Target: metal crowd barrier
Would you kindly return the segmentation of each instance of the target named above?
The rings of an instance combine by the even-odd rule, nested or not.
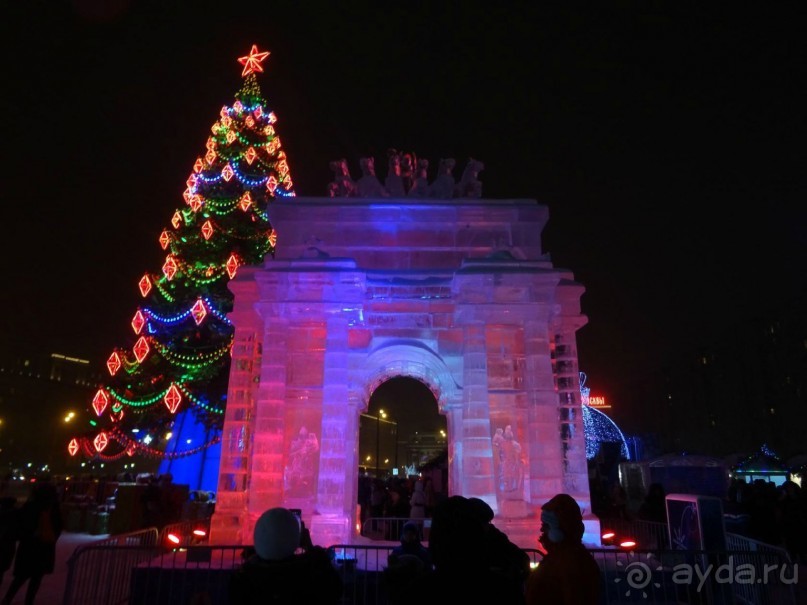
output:
[[[615,533],[620,537],[626,537],[631,538],[636,541],[638,547],[646,549],[669,549],[670,545],[668,527],[666,523],[637,520],[613,519],[601,519],[601,528],[602,532],[611,531]]]
[[[160,530],[159,535],[158,544],[172,547],[186,547],[206,543],[209,535],[210,525],[210,517],[199,519],[182,521],[166,525]]]
[[[158,531],[155,527],[109,537],[77,547],[67,562],[68,572],[63,600],[65,604],[85,605],[101,604],[128,603],[129,587],[127,580],[133,568],[143,561],[148,559],[157,547]]]
[[[416,519],[395,517],[369,517],[362,523],[361,535],[371,540],[388,541],[398,542],[400,538],[404,524],[408,522],[415,523],[420,528],[422,541],[428,540],[431,526],[431,518]]]
[[[797,605],[793,564],[776,553],[759,551],[726,551],[636,550],[631,552],[604,548],[591,550],[602,571],[602,605],[617,605],[637,603],[711,605]],[[69,562],[70,569],[63,605],[121,605],[128,604],[169,605],[200,602],[209,605],[226,605],[230,575],[243,562],[244,545],[224,546],[196,546],[168,549],[161,545],[101,545],[90,544],[78,548]],[[328,547],[343,583],[342,605],[388,605],[383,575],[392,545],[356,545],[339,544]],[[529,549],[528,553],[534,564],[540,565],[540,551]]]

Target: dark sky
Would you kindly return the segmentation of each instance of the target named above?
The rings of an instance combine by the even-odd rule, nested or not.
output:
[[[2,2],[2,137],[0,239],[3,278],[0,345],[52,350],[104,360],[113,348],[129,342],[129,321],[139,301],[135,283],[146,270],[157,271],[164,257],[156,239],[181,201],[184,183],[222,105],[231,103],[241,81],[238,59],[254,43],[272,52],[259,82],[276,115],[298,195],[325,195],[329,160],[345,156],[358,177],[358,157],[371,154],[382,160],[387,147],[410,150],[428,159],[478,157],[487,167],[481,174],[486,198],[535,198],[550,208],[543,246],[558,267],[568,268],[587,289],[581,303],[590,323],[578,333],[580,362],[591,387],[612,399],[615,415],[630,423],[618,400],[671,354],[691,349],[734,325],[787,304],[805,291],[805,35],[797,3],[755,3],[747,13],[724,3],[619,2],[587,12],[526,2],[449,3],[438,9],[414,2],[337,3],[326,9],[295,3],[236,4],[163,1]]]

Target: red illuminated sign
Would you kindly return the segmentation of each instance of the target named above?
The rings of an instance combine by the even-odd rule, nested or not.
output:
[[[589,396],[586,404],[593,408],[604,409],[610,409],[611,405],[607,403],[605,396]]]

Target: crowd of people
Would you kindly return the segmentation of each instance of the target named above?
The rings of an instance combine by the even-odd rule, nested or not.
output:
[[[581,509],[571,496],[560,493],[542,505],[539,542],[545,554],[539,566],[531,570],[529,556],[494,525],[494,510],[483,499],[458,496],[428,499],[429,481],[419,480],[389,484],[374,481],[368,495],[368,516],[407,518],[397,537],[401,543],[391,551],[381,578],[389,604],[417,602],[421,605],[460,601],[490,601],[503,604],[534,605],[545,603],[598,604],[603,587],[599,566],[582,543],[583,525]],[[254,526],[254,545],[232,577],[229,589],[232,603],[338,603],[343,595],[342,581],[325,548],[314,545],[302,519],[294,511],[279,507],[266,511]],[[29,498],[19,507],[15,498],[0,498],[0,588],[0,605],[8,605],[26,584],[25,604],[32,605],[44,576],[54,571],[56,544],[63,529],[59,492],[50,480],[32,483]],[[750,484],[735,479],[728,490],[724,506],[726,514],[747,516],[746,536],[787,549],[794,561],[804,561],[807,542],[807,496],[797,484],[789,481],[780,486],[760,480]],[[617,518],[666,522],[665,491],[660,484],[652,484],[638,509],[630,511],[622,488],[614,487],[597,509],[602,519]],[[422,536],[422,518],[431,518],[429,538]]]
[[[779,485],[759,478],[750,483],[736,477],[731,480],[722,504],[726,522],[726,531],[786,549],[793,562],[807,562],[807,492],[796,483],[789,480]],[[630,509],[625,489],[616,481],[606,490],[598,491],[591,489],[593,513],[603,520],[634,520],[661,523],[667,523],[666,492],[660,483],[651,483],[644,498],[636,510]]]
[[[746,536],[764,543],[781,546],[787,550],[792,561],[807,562],[807,492],[793,481],[785,481],[782,485],[778,486],[771,482],[758,479],[748,483],[740,479],[733,479],[729,488],[724,512],[744,520],[736,530]]]
[[[411,520],[403,525],[399,545],[391,550],[382,577],[386,598],[391,605],[416,602],[420,605],[457,602],[485,602],[506,605],[535,605],[544,604],[593,605],[599,602],[601,591],[601,574],[596,561],[582,543],[584,527],[580,507],[570,495],[559,494],[543,505],[539,540],[546,552],[540,566],[532,571],[529,556],[493,524],[494,510],[482,499],[452,496],[437,502],[432,513],[431,533],[425,547],[418,522]],[[312,605],[339,604],[343,592],[342,579],[323,548],[312,544],[304,523],[289,509],[277,507],[263,513],[254,527],[254,548],[245,552],[245,561],[230,579],[229,602],[275,604],[308,603]]]

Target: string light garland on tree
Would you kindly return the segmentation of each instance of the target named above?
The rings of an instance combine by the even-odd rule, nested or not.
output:
[[[172,459],[195,455],[220,442],[234,329],[226,315],[232,310],[232,294],[226,286],[242,265],[259,265],[267,254],[272,254],[278,237],[269,220],[268,206],[277,196],[295,196],[287,158],[274,126],[278,119],[264,99],[256,78],[269,54],[253,45],[248,55],[239,58],[244,81],[231,106],[222,106],[208,136],[201,156],[195,158],[182,195],[182,206],[171,211],[169,225],[162,229],[157,242],[165,254],[161,268],[145,273],[136,284],[142,301],[131,320],[132,344],[113,350],[106,363],[110,378],[97,390],[88,415],[104,425],[70,439],[67,453],[111,462],[127,456]],[[205,427],[205,443],[181,444],[167,439],[179,415]]]

